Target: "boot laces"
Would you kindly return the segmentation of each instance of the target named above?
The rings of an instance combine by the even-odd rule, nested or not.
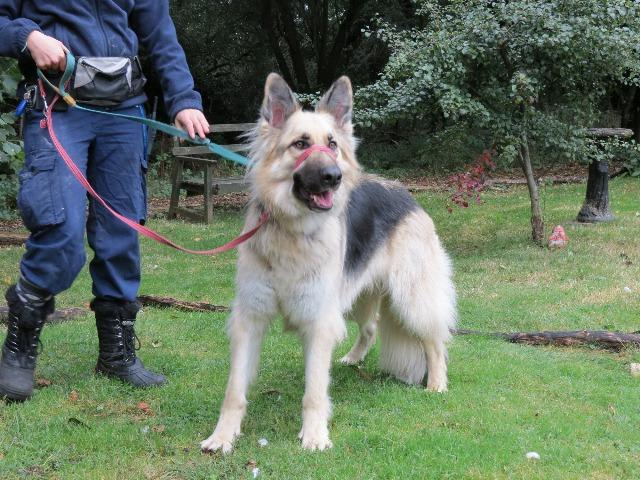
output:
[[[121,323],[123,331],[123,338],[124,356],[126,361],[130,361],[135,359],[135,352],[140,349],[141,345],[140,341],[133,327],[135,322],[131,321],[123,320]]]
[[[41,326],[31,330],[22,329],[18,329],[17,335],[18,341],[18,348],[20,352],[27,354],[30,358],[34,358],[44,350],[43,345],[39,337]]]

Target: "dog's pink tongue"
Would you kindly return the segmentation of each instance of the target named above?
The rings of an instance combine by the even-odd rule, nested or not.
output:
[[[312,194],[313,201],[321,208],[331,208],[333,204],[333,191],[328,191],[318,194]]]

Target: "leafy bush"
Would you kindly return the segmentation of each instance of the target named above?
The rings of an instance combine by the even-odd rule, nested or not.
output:
[[[449,126],[467,123],[490,131],[498,147],[521,146],[523,130],[530,141],[540,144],[540,148],[552,148],[570,159],[584,158],[586,144],[580,129],[591,125],[597,116],[598,106],[612,83],[640,85],[640,5],[628,0],[547,0],[536,2],[525,0],[508,1],[456,0],[449,2],[417,0],[418,13],[423,19],[423,27],[404,31],[380,20],[368,33],[384,40],[391,50],[390,59],[378,81],[356,91],[357,116],[364,126],[390,124],[401,119],[419,119],[431,126]]]
[[[633,140],[627,141],[616,138],[602,140],[592,140],[588,142],[589,156],[595,161],[605,161],[610,162],[615,160],[623,163],[623,173],[627,174],[633,177],[640,177],[640,146]]]
[[[18,183],[17,174],[21,167],[23,156],[22,142],[18,138],[15,126],[16,122],[15,116],[10,113],[2,113],[0,117],[0,219],[15,217],[16,201]],[[0,105],[4,111],[15,108],[13,100],[20,75],[15,61],[0,57]]]
[[[390,177],[405,177],[418,172],[437,174],[446,174],[457,170],[471,162],[485,147],[490,140],[486,131],[475,129],[461,123],[433,133],[422,132],[414,127],[400,128],[396,127],[388,132],[383,128],[360,129],[364,140],[359,149],[358,160],[369,170],[378,172]]]

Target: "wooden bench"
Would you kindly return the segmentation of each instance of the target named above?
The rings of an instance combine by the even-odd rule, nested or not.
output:
[[[177,141],[172,150],[173,155],[171,179],[172,187],[168,218],[172,219],[180,216],[192,220],[210,223],[213,217],[213,195],[245,191],[248,187],[243,176],[221,177],[215,177],[219,162],[219,156],[213,153],[205,146],[190,146],[184,143],[179,143]],[[245,123],[241,124],[218,124],[210,126],[210,133],[233,133],[237,136],[255,127],[255,123]],[[182,190],[186,192],[186,196],[204,195],[204,206],[200,209],[180,206],[180,198]],[[196,171],[203,171],[203,179],[195,179],[185,178],[184,171],[186,166]],[[227,144],[215,142],[234,152],[244,152],[248,147],[244,144]]]

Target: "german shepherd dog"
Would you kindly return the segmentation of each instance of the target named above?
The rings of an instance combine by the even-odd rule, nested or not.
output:
[[[359,323],[359,335],[353,347],[340,361],[348,365],[361,362],[375,341],[378,324],[381,338],[379,363],[382,370],[409,384],[421,384],[426,374],[426,390],[443,393],[447,388],[447,343],[456,318],[456,303],[450,261],[438,238],[432,221],[402,186],[362,172],[356,158],[352,122],[352,87],[348,77],[341,77],[331,87],[313,111],[303,111],[285,81],[274,73],[268,76],[258,126],[249,134],[252,165],[248,173],[251,193],[244,230],[252,229],[267,212],[270,217],[256,235],[238,248],[236,296],[227,326],[231,345],[230,374],[218,422],[213,434],[201,443],[202,450],[230,452],[240,431],[247,404],[246,392],[256,373],[263,336],[273,318],[281,313],[286,329],[296,330],[304,344],[305,380],[300,438],[304,449],[323,450],[331,447],[328,428],[331,406],[328,392],[332,350],[346,336],[345,315]]]

